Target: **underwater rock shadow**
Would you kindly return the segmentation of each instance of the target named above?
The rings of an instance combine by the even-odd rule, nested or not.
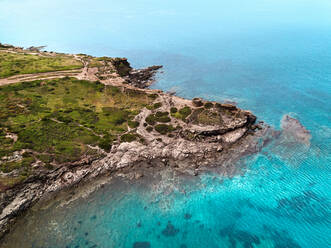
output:
[[[192,217],[192,215],[188,213],[185,213],[184,215],[184,219],[187,220],[191,219]]]
[[[249,248],[257,246],[262,244],[263,240],[268,240],[272,242],[274,248],[300,248],[301,246],[294,240],[289,236],[288,232],[284,231],[278,231],[266,225],[263,225],[264,235],[263,236],[259,236],[255,234],[244,230],[236,229],[234,225],[230,225],[232,226],[227,226],[219,231],[219,235],[223,238],[228,238],[230,248],[234,248],[239,247]]]
[[[166,227],[162,232],[162,236],[163,235],[167,237],[171,237],[175,236],[179,233],[179,229],[176,229],[174,225],[173,226],[169,220],[168,223]]]
[[[311,143],[310,141],[312,137],[310,132],[296,119],[287,114],[282,117],[281,122],[282,131],[276,131],[277,134],[272,141],[269,147],[271,153],[277,156],[287,164],[294,167],[298,167],[308,156],[309,152],[311,148]]]
[[[228,237],[230,243],[230,247],[233,248],[237,247],[237,243],[239,242],[242,243],[245,248],[253,247],[254,243],[255,245],[259,245],[261,243],[259,238],[257,235],[244,231],[240,230],[236,230],[234,226],[232,225],[233,226],[228,226],[224,228],[219,231],[219,235],[222,237]]]
[[[136,242],[133,244],[133,248],[151,248],[151,247],[150,243],[146,241],[141,241],[143,242]]]

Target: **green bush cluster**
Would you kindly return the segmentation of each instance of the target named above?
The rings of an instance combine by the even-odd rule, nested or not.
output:
[[[105,136],[101,139],[99,140],[98,145],[99,147],[107,152],[109,152],[111,149],[113,141],[117,138],[115,137],[117,136],[107,135]]]
[[[146,128],[147,132],[152,132],[154,128],[151,126],[149,126]]]
[[[158,102],[152,105],[147,106],[146,108],[150,110],[154,110],[160,108],[162,105],[162,103]]]
[[[175,107],[171,107],[170,112],[173,114],[177,112],[179,110]]]
[[[169,112],[161,112],[159,111],[154,114],[149,114],[151,115],[147,116],[145,120],[148,124],[153,126],[154,125],[158,122],[166,123],[171,121],[171,120],[169,116]]]
[[[157,99],[159,96],[158,94],[154,93],[152,94],[148,94],[148,97],[152,99],[153,100]]]
[[[212,108],[214,105],[212,102],[206,102],[204,105],[205,108],[208,109]]]
[[[131,142],[137,140],[138,136],[137,134],[131,133],[126,133],[128,134],[123,134],[120,139],[121,139],[121,142]]]
[[[164,135],[175,130],[175,129],[172,125],[162,124],[156,124],[158,125],[154,125],[156,126],[154,127],[157,132],[159,132],[159,133]]]
[[[185,118],[190,115],[192,111],[190,107],[186,106],[182,108],[179,110],[179,112],[183,117],[184,118]]]
[[[137,128],[139,126],[139,122],[135,121],[128,120],[130,121],[128,121],[128,126],[131,128]]]
[[[171,115],[176,118],[179,119],[180,119],[184,121],[192,112],[191,108],[187,106],[186,106],[182,108],[175,112],[173,111],[175,110],[174,108],[172,112],[171,110]]]

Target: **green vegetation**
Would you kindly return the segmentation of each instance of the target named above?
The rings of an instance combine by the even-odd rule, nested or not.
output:
[[[195,107],[199,107],[203,106],[203,103],[201,98],[194,98],[193,97],[192,102]]]
[[[43,80],[7,85],[0,88],[0,158],[13,155],[15,151],[26,149],[33,152],[24,154],[23,159],[11,162],[0,162],[0,171],[9,172],[15,169],[20,169],[20,179],[29,174],[33,161],[38,160],[44,162],[46,167],[50,168],[56,164],[73,162],[79,160],[83,155],[92,156],[99,156],[95,149],[91,149],[88,145],[97,146],[109,152],[114,141],[130,142],[140,137],[134,133],[127,133],[128,127],[135,128],[140,124],[132,119],[145,107],[151,104],[154,100],[143,91],[111,86],[106,86],[100,83],[85,81],[67,77],[61,79]],[[17,141],[9,137],[8,134],[17,135]]]
[[[209,125],[222,125],[223,123],[223,122],[220,111],[213,111],[209,109],[199,108],[194,110],[189,119],[194,123],[198,124]]]
[[[158,102],[152,105],[147,106],[146,108],[150,110],[154,110],[160,108],[162,105],[162,103]]]
[[[165,135],[166,134],[175,130],[175,128],[171,125],[163,124],[159,124],[155,126],[155,130],[161,134]]]
[[[191,112],[192,112],[190,107],[186,106],[185,107],[179,110],[179,112],[183,117],[184,118],[185,118],[191,114]]]
[[[162,112],[158,111],[158,112],[155,113],[157,114],[152,114],[146,117],[145,121],[150,125],[154,126],[156,122],[160,122],[165,123],[172,121],[171,120],[169,116],[169,112]]]
[[[5,129],[0,127],[0,147],[3,149],[0,149],[0,157],[7,155],[7,150],[11,150],[13,146],[13,139],[8,138],[6,137],[7,133],[6,133]]]
[[[116,70],[120,76],[127,76],[132,69],[130,65],[126,59],[120,58],[109,58],[116,69]],[[104,57],[100,58],[102,59],[106,58]]]
[[[94,57],[88,56],[89,60],[89,67],[101,67],[105,65],[105,61],[107,61],[107,57]]]
[[[148,96],[152,99],[154,100],[158,98],[159,96],[159,95],[155,93],[153,94],[149,94]]]
[[[147,116],[145,120],[147,124],[148,123],[149,125],[153,125],[151,126],[155,125],[155,115],[151,114],[152,115]]]
[[[138,137],[138,135],[136,134],[130,133],[128,133],[121,136],[121,141],[124,142],[130,142],[135,141]]]
[[[179,110],[180,111],[174,112],[173,113],[174,109],[171,111],[171,115],[176,118],[185,121],[185,120],[192,112],[191,108],[187,106],[184,107]]]
[[[171,107],[170,112],[173,114],[177,112],[179,110],[175,107]]]
[[[3,172],[7,173],[15,169],[24,169],[24,173],[25,175],[28,171],[31,164],[31,163],[35,162],[35,159],[32,157],[26,157],[19,161],[15,161],[5,162],[0,165],[0,170]]]
[[[100,140],[98,143],[98,145],[99,147],[107,152],[109,152],[111,150],[112,144],[116,139],[117,137],[113,135],[108,134],[106,135],[102,138]]]
[[[152,126],[148,126],[146,129],[147,132],[152,132],[153,131],[153,127]]]
[[[0,78],[4,78],[19,74],[25,74],[46,72],[76,69],[79,69],[83,67],[82,63],[71,56],[67,55],[59,55],[59,54],[52,56],[42,56],[29,54],[19,53],[11,53],[0,51]]]
[[[206,102],[204,105],[205,108],[208,109],[212,108],[214,105],[212,102]]]
[[[21,175],[19,176],[1,177],[0,178],[0,192],[3,191],[7,190],[6,189],[11,187],[25,180],[28,177],[25,175]]]
[[[128,121],[128,126],[131,128],[137,128],[139,126],[139,122],[135,121],[128,120],[130,121]]]

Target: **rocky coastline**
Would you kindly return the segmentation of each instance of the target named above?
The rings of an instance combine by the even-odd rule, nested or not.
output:
[[[151,107],[142,109],[134,118],[136,125],[133,129],[141,139],[128,142],[114,142],[108,152],[96,146],[100,156],[82,156],[79,160],[57,166],[51,170],[36,169],[33,174],[23,181],[0,192],[0,239],[10,230],[17,217],[21,215],[36,202],[50,195],[79,184],[91,181],[100,176],[107,176],[119,173],[132,180],[138,180],[143,177],[145,170],[157,170],[168,167],[176,171],[187,175],[196,176],[203,171],[213,169],[225,175],[231,175],[235,169],[234,163],[244,156],[258,152],[268,141],[272,132],[269,127],[260,122],[256,124],[256,118],[251,112],[240,109],[232,104],[212,102],[197,98],[190,100],[156,90],[147,89],[154,82],[154,75],[162,66],[155,66],[138,70],[131,67],[125,58],[112,59],[97,66],[91,66],[91,60],[86,60],[86,56],[73,55],[83,62],[84,67],[72,76],[82,80],[98,81],[105,85],[110,85],[157,95],[157,99]],[[7,82],[12,83],[21,82],[16,79],[12,81],[7,78]],[[16,51],[20,48],[11,47],[7,48]],[[57,77],[65,77],[60,73]],[[22,81],[29,79],[22,77]],[[7,176],[2,173],[2,177]],[[42,76],[47,78],[46,74]]]

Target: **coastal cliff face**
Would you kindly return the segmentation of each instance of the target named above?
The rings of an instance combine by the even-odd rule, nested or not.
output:
[[[17,217],[38,200],[49,194],[82,182],[86,182],[98,176],[121,172],[125,177],[136,180],[143,176],[146,169],[157,169],[165,167],[171,167],[180,173],[196,175],[201,171],[214,168],[225,174],[231,174],[234,169],[233,165],[241,156],[256,152],[264,145],[259,138],[265,136],[268,129],[260,124],[255,124],[256,118],[251,112],[239,109],[234,105],[207,101],[197,98],[190,100],[147,88],[153,81],[153,76],[160,66],[153,66],[142,70],[133,69],[124,58],[93,57],[85,55],[68,55],[4,46],[0,47],[0,56],[7,61],[8,68],[0,70],[0,192],[0,237],[6,232]],[[9,66],[18,57],[24,60],[24,68],[16,65]],[[34,65],[38,60],[43,67],[42,71]],[[51,64],[54,59],[62,63]]]

